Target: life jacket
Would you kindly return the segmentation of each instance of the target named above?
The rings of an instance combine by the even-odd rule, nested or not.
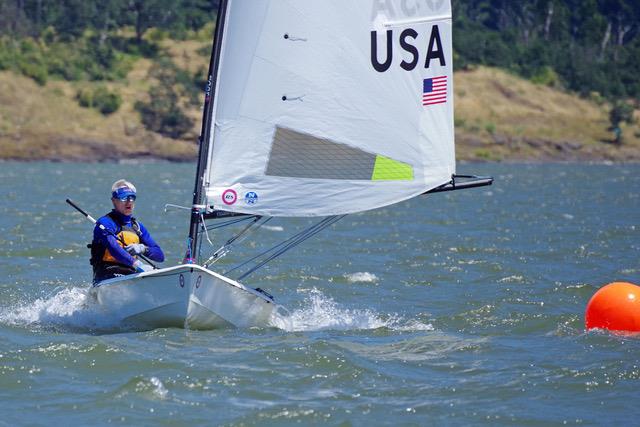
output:
[[[131,226],[127,225],[121,226],[111,211],[108,215],[120,229],[116,234],[118,244],[123,248],[131,244],[140,243],[141,229],[136,219],[131,217]],[[92,244],[87,245],[91,250],[91,256],[90,263],[94,268],[94,269],[100,265],[109,264],[119,264],[117,260],[114,258],[105,245],[97,241],[92,241]]]

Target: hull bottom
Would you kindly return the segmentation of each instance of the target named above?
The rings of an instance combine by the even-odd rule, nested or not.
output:
[[[116,316],[122,325],[136,329],[149,329],[167,327],[175,327],[193,329],[209,329],[243,327],[264,327],[269,326],[272,313],[277,306],[271,297],[197,265],[181,265],[139,274],[111,279],[100,283],[92,289],[97,301],[105,311]]]

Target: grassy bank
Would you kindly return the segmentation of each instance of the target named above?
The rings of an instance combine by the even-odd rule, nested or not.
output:
[[[590,101],[557,89],[532,83],[501,70],[481,67],[467,72],[460,72],[455,75],[455,86],[457,153],[459,158],[469,160],[591,160],[640,161],[640,112],[635,111],[636,123],[622,125],[624,143],[619,145],[614,143],[615,135],[610,129],[609,112],[612,106],[595,96]]]
[[[49,79],[45,85],[39,85],[29,78],[7,71],[0,72],[0,159],[105,161],[126,158],[159,158],[181,161],[194,159],[197,151],[196,141],[200,126],[200,108],[185,102],[187,116],[194,121],[193,128],[180,139],[171,139],[146,129],[135,106],[136,102],[148,100],[150,89],[155,83],[149,71],[156,63],[142,57],[133,64],[125,79],[109,82],[94,83],[83,81],[73,82]],[[497,161],[520,160],[591,160],[640,161],[640,128],[637,123],[623,128],[624,144],[619,146],[612,143],[614,136],[609,129],[609,105],[596,99],[586,100],[557,89],[534,84],[500,70],[481,67],[455,74],[457,157],[462,160],[492,160]],[[192,74],[207,66],[208,39],[162,42],[164,50],[178,67]],[[123,102],[115,113],[104,115],[94,109],[81,107],[76,99],[79,91],[94,89],[100,85],[119,94]]]

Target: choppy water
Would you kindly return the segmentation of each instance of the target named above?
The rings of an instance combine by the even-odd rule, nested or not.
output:
[[[142,332],[118,330],[113,318],[86,300],[90,274],[86,245],[92,226],[63,202],[68,196],[98,217],[109,209],[109,187],[116,178],[129,177],[139,188],[136,213],[166,250],[169,265],[180,260],[184,251],[187,215],[182,211],[163,213],[163,203],[189,204],[194,165],[158,164],[32,164],[0,163],[0,388],[1,425],[316,425],[464,425],[635,424],[640,414],[637,403],[640,374],[640,338],[583,331],[583,313],[587,300],[601,285],[618,279],[640,283],[640,165],[462,165],[458,171],[495,175],[494,187],[430,196],[385,209],[348,217],[246,280],[246,284],[267,289],[290,312],[275,318],[270,328],[203,331],[164,329]],[[222,270],[308,224],[306,220],[272,221],[257,237],[222,261]]]

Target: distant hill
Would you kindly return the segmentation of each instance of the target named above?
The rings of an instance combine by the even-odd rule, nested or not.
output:
[[[181,161],[195,158],[200,127],[202,96],[217,0],[136,0],[36,2],[0,0],[0,159],[113,160],[124,158],[160,158]],[[636,0],[452,0],[454,19],[454,48],[457,155],[463,160],[595,160],[640,161],[639,97],[640,93],[640,2]]]
[[[640,81],[637,71],[640,67],[640,0],[452,0],[454,32],[454,49],[457,55],[456,66],[463,68],[469,63],[503,68],[536,82],[564,87],[583,96],[596,92],[610,100],[634,98],[640,99]]]
[[[640,111],[635,111],[635,124],[621,124],[625,142],[620,145],[614,144],[615,134],[610,129],[609,115],[612,105],[600,99],[589,100],[567,92],[531,82],[499,69],[484,67],[480,67],[455,73],[455,118],[458,159],[469,160],[517,160],[600,161],[604,160],[640,162]]]
[[[561,85],[584,96],[596,92],[610,100],[640,97],[640,81],[637,71],[640,67],[640,0],[452,0],[455,61],[457,67],[464,68],[468,65],[483,65],[506,69],[528,79],[546,84]],[[123,70],[118,57],[123,54],[152,55],[155,48],[153,41],[158,34],[170,34],[173,39],[184,39],[215,19],[219,0],[68,0],[50,1],[0,0],[0,69],[15,69],[41,82],[53,74],[68,80],[113,80],[122,75]],[[439,2],[432,0],[387,2],[378,0],[373,4],[384,4],[409,10]],[[37,54],[44,48],[59,55],[58,61]],[[59,43],[74,43],[73,53],[56,48]],[[21,43],[30,38],[38,43]]]
[[[480,67],[470,70],[457,72],[454,77],[455,90],[457,155],[460,160],[590,160],[640,161],[640,128],[637,123],[624,127],[625,141],[621,147],[611,143],[615,135],[608,130],[610,105],[580,98],[562,91],[533,83],[498,69]],[[146,129],[134,107],[135,103],[148,97],[148,72],[153,63],[145,59],[137,60],[125,80],[107,84],[122,95],[122,104],[116,112],[106,116],[93,109],[80,107],[76,99],[78,88],[97,86],[105,83],[50,81],[42,87],[29,78],[6,71],[0,73],[0,159],[36,160],[40,159],[94,161],[117,160],[125,158],[156,158],[180,161],[193,161],[197,153],[196,141],[200,125],[201,108],[193,106],[186,110],[193,121],[192,129],[183,138],[171,139]],[[196,53],[201,44],[196,42],[169,42],[167,47],[177,62],[195,69],[207,59]]]
[[[96,110],[80,107],[75,99],[74,85],[68,82],[50,82],[45,86],[39,86],[31,79],[5,71],[0,73],[0,159],[101,161],[118,160],[125,158],[160,158],[179,161],[195,159],[196,153],[196,134],[189,140],[179,140],[171,139],[145,129],[140,120],[139,114],[133,108],[136,99],[144,98],[146,92],[134,88],[134,83],[127,87],[126,83],[114,84],[109,86],[122,86],[123,104],[117,112],[106,117]]]
[[[143,122],[140,111],[136,107],[137,103],[148,101],[155,88],[162,85],[156,74],[160,61],[170,61],[171,65],[168,69],[172,74],[196,75],[200,69],[201,79],[205,79],[210,41],[207,36],[206,41],[193,40],[175,41],[166,39],[158,42],[163,51],[163,57],[151,59],[142,57],[127,60],[129,69],[124,78],[111,81],[68,81],[61,79],[49,79],[42,85],[33,79],[12,71],[0,71],[0,159],[37,160],[43,159],[58,160],[98,161],[118,160],[124,158],[156,158],[180,161],[194,160],[197,154],[197,141],[201,117],[200,88],[195,88],[196,95],[180,93],[174,103],[180,106],[185,118],[193,124],[178,137],[173,138],[149,129]],[[96,90],[104,90],[119,95],[120,104],[116,111],[105,115],[95,108],[81,107],[78,97],[82,93],[91,93]],[[201,83],[190,81],[186,84]],[[210,27],[205,32],[212,32]]]

